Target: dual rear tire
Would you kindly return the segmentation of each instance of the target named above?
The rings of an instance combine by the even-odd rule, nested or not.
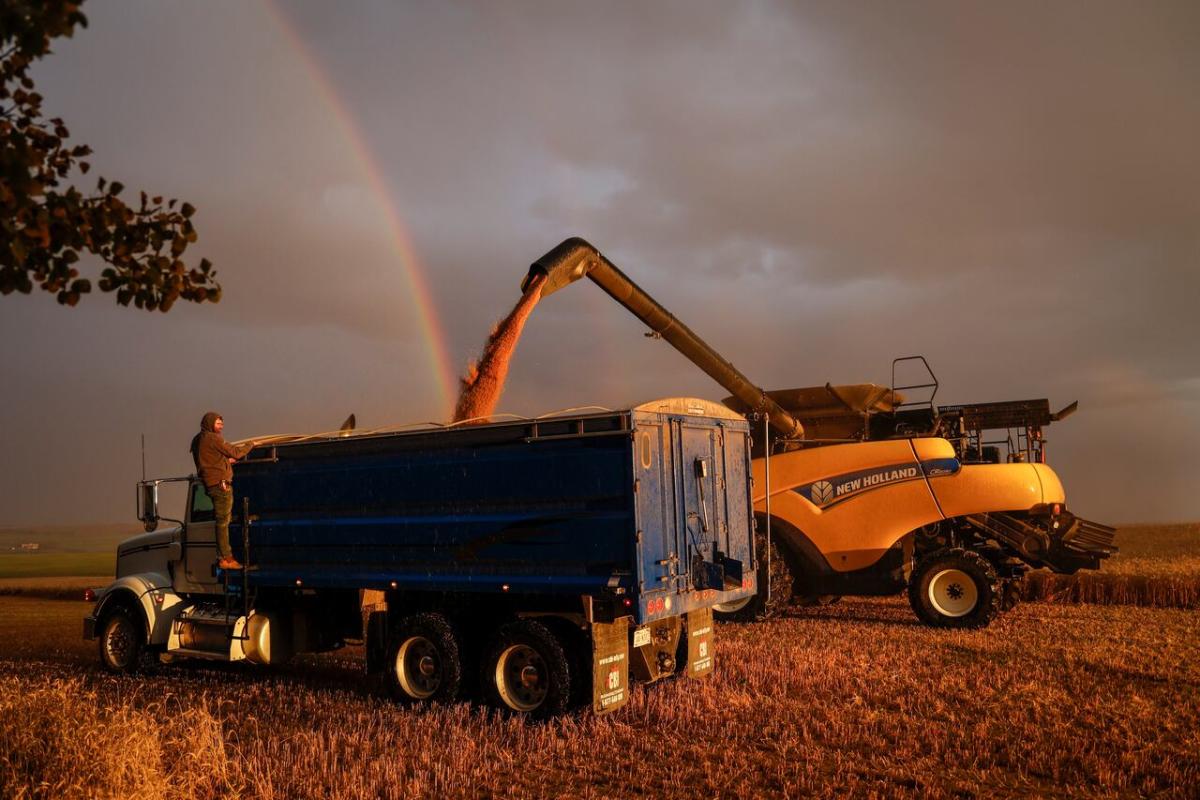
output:
[[[444,616],[434,613],[419,613],[403,618],[392,631],[386,658],[388,688],[393,697],[404,703],[449,703],[459,699],[463,673],[460,643],[457,634]]]
[[[572,695],[572,676],[571,662],[562,643],[546,625],[531,619],[522,619],[504,625],[496,632],[481,662],[481,683],[486,701],[494,707],[507,712],[527,715],[534,718],[544,718],[564,713],[570,706]]]
[[[533,619],[519,619],[500,626],[487,643],[479,663],[479,679],[484,700],[501,711],[537,718],[555,716],[568,710],[582,675],[582,659],[571,659],[563,641],[546,625]],[[466,688],[464,648],[457,631],[443,615],[435,613],[418,613],[403,618],[391,632],[385,662],[388,688],[394,699],[407,704],[451,703],[464,698]]]

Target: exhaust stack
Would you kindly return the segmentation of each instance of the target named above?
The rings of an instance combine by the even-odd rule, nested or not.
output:
[[[541,291],[542,298],[586,276],[649,327],[654,334],[664,339],[744,404],[746,408],[766,415],[777,437],[794,440],[803,436],[803,427],[799,421],[780,406],[685,325],[654,300],[583,238],[573,237],[564,241],[533,263],[521,286],[525,292],[537,276],[545,275],[545,282]]]

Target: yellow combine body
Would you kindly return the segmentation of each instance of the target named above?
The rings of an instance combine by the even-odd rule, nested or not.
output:
[[[952,518],[1000,511],[1027,512],[1042,505],[1065,504],[1065,493],[1056,473],[1046,464],[960,464],[952,443],[939,437],[868,442],[828,446],[789,452],[771,457],[770,513],[803,533],[823,555],[832,571],[848,572],[873,566],[905,536],[923,527]],[[755,511],[767,513],[766,460],[758,457],[753,463]],[[833,491],[847,486],[841,495],[822,495],[820,483],[828,483]],[[879,476],[866,486],[864,476]]]

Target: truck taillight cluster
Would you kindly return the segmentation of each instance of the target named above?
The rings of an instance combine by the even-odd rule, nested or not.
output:
[[[647,613],[653,614],[662,612],[671,608],[671,602],[670,598],[660,597],[647,602]]]

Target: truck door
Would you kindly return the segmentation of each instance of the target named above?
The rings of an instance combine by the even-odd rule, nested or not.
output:
[[[669,432],[665,425],[639,421],[634,438],[634,476],[637,483],[637,523],[641,539],[640,578],[643,592],[674,589],[673,577],[679,573],[679,555],[675,523],[674,488],[671,482]]]
[[[217,553],[213,504],[201,481],[192,481],[189,485],[188,513],[183,535],[183,569],[176,572],[176,590],[199,592],[219,592],[222,586],[215,575],[215,564],[217,560]]]
[[[718,430],[707,424],[699,424],[682,419],[673,421],[677,454],[678,508],[680,531],[685,540],[687,572],[696,569],[696,557],[705,562],[714,562],[714,544],[722,541],[726,510],[723,495],[723,480],[718,482],[718,475],[724,471],[716,445]]]
[[[721,470],[718,476],[719,492],[723,506],[720,543],[722,549],[728,557],[742,562],[743,570],[749,570],[754,562],[753,545],[754,536],[752,526],[746,523],[753,517],[750,510],[749,439],[747,432],[733,428],[722,427],[720,431],[719,450]]]

